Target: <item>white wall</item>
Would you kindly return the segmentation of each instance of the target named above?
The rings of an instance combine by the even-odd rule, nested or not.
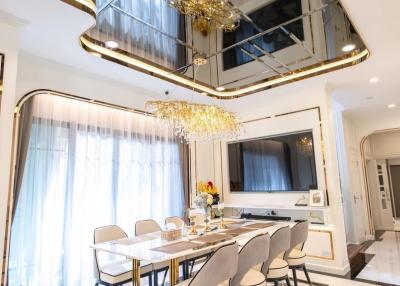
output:
[[[0,252],[3,256],[4,246],[4,240],[6,220],[7,205],[9,188],[11,153],[12,140],[13,120],[13,114],[14,108],[17,71],[18,55],[18,28],[4,24],[0,22],[0,33],[1,37],[0,44],[0,53],[5,53],[5,67],[3,91],[0,115]],[[2,269],[2,258],[0,261],[0,269]],[[2,275],[0,272],[0,280]]]
[[[245,124],[245,133],[240,139],[259,137],[309,129],[313,130],[316,152],[316,160],[319,186],[323,189],[328,189],[330,202],[328,222],[333,226],[333,240],[335,256],[335,260],[312,260],[312,264],[315,269],[326,271],[338,274],[345,274],[348,269],[348,264],[343,213],[335,145],[335,140],[333,128],[331,100],[326,91],[325,86],[321,85],[317,86],[311,84],[304,90],[304,81],[300,88],[295,83],[292,87],[274,92],[264,92],[242,100],[244,104],[248,100],[259,100],[259,109],[245,110],[245,104],[241,105],[240,101],[234,103],[241,109],[240,116],[243,121],[253,119],[282,114],[315,107],[320,107],[322,128],[326,156],[327,186],[325,186],[325,182],[321,152],[321,145],[318,139],[320,133],[318,113],[314,110],[276,117]],[[298,194],[277,193],[259,194],[230,194],[229,187],[226,146],[225,142],[215,142],[213,143],[198,143],[192,146],[192,174],[193,190],[195,190],[194,182],[213,179],[215,170],[217,179],[216,184],[221,191],[222,189],[225,202],[232,202],[253,205],[280,206],[285,205],[292,206],[302,196]],[[218,179],[222,171],[223,180]]]
[[[18,65],[17,94],[17,100],[32,90],[41,89],[48,89],[67,93],[87,98],[94,99],[127,107],[141,109],[145,110],[145,100],[154,97],[155,95],[147,91],[128,84],[105,78],[82,71],[44,59],[35,57],[28,54],[21,54]]]
[[[400,129],[399,131],[379,133],[370,135],[369,138],[371,146],[371,150],[372,156],[376,159],[387,159],[391,158],[400,157]]]

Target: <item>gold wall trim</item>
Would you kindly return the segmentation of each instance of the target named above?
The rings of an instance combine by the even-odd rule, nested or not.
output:
[[[321,107],[319,106],[314,106],[316,107],[312,107],[293,111],[279,114],[272,116],[266,116],[245,121],[242,122],[243,124],[248,123],[256,122],[258,121],[270,119],[298,113],[316,110],[318,115],[318,121],[320,132],[320,140],[321,154],[323,171],[324,181],[325,191],[327,206],[329,206],[330,205],[328,188],[328,180],[326,162],[326,154],[324,141],[323,130],[322,120]]]
[[[328,260],[335,260],[335,256],[333,240],[333,236],[332,231],[324,230],[315,230],[309,229],[309,232],[326,233],[330,234],[329,235],[330,245],[331,256],[329,257],[320,256],[308,255],[307,253],[306,257],[317,259]]]
[[[317,111],[319,128],[320,130],[320,138],[321,154],[323,171],[324,183],[326,199],[326,206],[330,206],[329,194],[328,187],[328,179],[326,163],[326,153],[324,141],[323,130],[321,109],[319,105],[314,107],[306,108],[279,114],[272,116],[265,116],[253,119],[247,120],[242,122],[242,124],[255,122],[268,119],[290,115],[298,113],[310,111],[315,110]],[[224,181],[223,156],[223,152],[222,141],[220,141],[220,162],[222,185],[221,193],[222,195],[222,200],[224,200]],[[193,172],[194,172],[196,187],[197,185],[197,153],[196,142],[194,142],[194,168]],[[216,161],[213,155],[214,161],[213,163],[215,167]]]
[[[208,96],[223,99],[232,99],[244,96],[282,85],[323,74],[355,65],[362,62],[368,58],[370,53],[367,48],[358,52],[356,51],[350,54],[293,71],[288,72],[282,76],[278,75],[265,80],[258,81],[253,84],[236,89],[228,89],[224,91],[217,91],[212,87],[205,84],[201,84],[187,77],[175,73],[136,56],[127,53],[120,50],[114,50],[106,48],[104,44],[81,34],[80,41],[82,48],[91,53],[95,53],[105,59],[167,81],[183,87],[191,89],[198,92],[205,92]],[[90,14],[95,18],[95,11],[92,6],[93,0],[60,0]]]
[[[371,204],[370,191],[368,181],[368,174],[364,148],[367,140],[371,135],[376,134],[390,132],[396,132],[400,131],[400,128],[391,128],[387,129],[382,129],[374,131],[361,139],[360,146],[360,152],[362,168],[362,172],[364,188],[364,195],[366,199],[366,206],[368,217],[368,223],[370,234],[374,235],[375,233],[375,229],[373,221],[372,209]]]
[[[57,91],[48,89],[37,89],[26,94],[18,101],[14,110],[13,135],[11,156],[12,156],[10,167],[10,174],[7,198],[7,207],[6,222],[4,244],[3,264],[2,273],[3,271],[1,285],[7,285],[8,262],[11,225],[11,216],[13,209],[13,191],[15,175],[16,157],[17,145],[19,137],[19,121],[21,108],[26,101],[36,95],[43,94],[50,94],[54,96],[62,97],[76,100],[97,105],[116,109],[147,116],[153,116],[153,114],[148,112],[137,109],[124,107],[122,106],[109,103],[92,99]]]

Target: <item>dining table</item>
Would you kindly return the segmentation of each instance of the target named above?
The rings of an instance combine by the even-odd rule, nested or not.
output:
[[[271,235],[279,228],[287,226],[291,227],[294,223],[285,221],[285,222],[238,219],[224,219],[224,226],[222,229],[218,220],[211,221],[210,225],[213,229],[212,231],[202,232],[202,226],[198,226],[198,234],[194,235],[188,235],[183,231],[184,235],[181,238],[171,241],[166,240],[162,238],[161,232],[155,232],[133,237],[129,237],[121,239],[90,245],[92,249],[122,256],[132,261],[132,286],[140,286],[141,280],[140,267],[141,263],[149,263],[153,264],[169,262],[169,285],[177,285],[179,278],[179,261],[188,256],[194,257],[197,253],[211,252],[219,247],[232,243],[237,242],[240,247],[244,245],[252,238],[260,234],[267,233]]]

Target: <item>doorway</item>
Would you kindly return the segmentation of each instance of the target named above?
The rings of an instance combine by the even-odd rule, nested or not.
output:
[[[400,159],[395,159],[397,160],[388,160],[389,167],[388,168],[389,174],[389,178],[392,201],[392,209],[394,221],[394,230],[396,231],[400,231]]]
[[[365,138],[362,144],[362,157],[364,161],[367,195],[367,199],[369,210],[369,219],[371,228],[379,231],[396,230],[400,230],[400,147],[398,143],[400,140],[400,129],[393,129],[395,130],[382,131],[371,134]]]

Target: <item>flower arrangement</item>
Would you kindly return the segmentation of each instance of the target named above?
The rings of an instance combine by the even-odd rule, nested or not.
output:
[[[205,209],[210,208],[213,202],[213,197],[212,195],[205,192],[199,192],[197,196],[195,197],[194,202],[194,203],[196,207]]]
[[[197,186],[197,190],[200,192],[203,192],[208,194],[213,195],[213,196],[218,194],[218,190],[216,186],[214,185],[212,181],[208,181],[207,183],[203,182],[199,182]]]

